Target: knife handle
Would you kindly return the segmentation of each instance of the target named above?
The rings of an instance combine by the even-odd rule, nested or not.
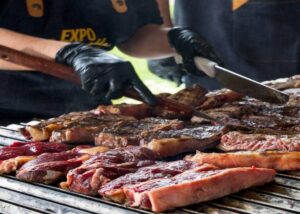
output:
[[[202,71],[208,76],[211,77],[215,77],[216,75],[215,65],[216,67],[217,63],[214,62],[207,59],[207,58],[200,57],[196,56],[198,57],[194,57],[194,62],[197,68]]]

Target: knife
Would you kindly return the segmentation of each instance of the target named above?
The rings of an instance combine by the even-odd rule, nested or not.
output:
[[[244,95],[252,97],[265,102],[271,103],[282,104],[286,103],[289,99],[288,95],[282,92],[260,83],[254,80],[241,75],[224,68],[220,66],[216,63],[205,58],[201,57],[194,57],[194,60],[196,67],[210,77],[215,78],[223,87],[227,88]],[[182,62],[181,56],[176,56],[175,58],[176,62]]]

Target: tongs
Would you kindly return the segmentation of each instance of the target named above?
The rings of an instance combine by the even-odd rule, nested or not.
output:
[[[40,57],[31,55],[27,53],[14,49],[1,45],[0,46],[0,58],[9,62],[28,67],[33,69],[39,72],[72,82],[80,85],[80,79],[79,77],[72,68],[61,64],[59,64],[54,61]],[[158,101],[158,105],[165,106],[169,109],[172,110],[183,112],[188,115],[192,116],[193,115],[203,118],[216,123],[222,124],[220,121],[203,112],[194,109],[187,105],[179,103],[173,100],[169,99],[165,97],[156,96]],[[130,89],[126,89],[125,96],[136,100],[143,101],[137,92]]]

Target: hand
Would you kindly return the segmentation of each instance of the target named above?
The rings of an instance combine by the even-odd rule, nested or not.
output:
[[[82,86],[83,89],[93,94],[100,95],[107,99],[113,99],[120,98],[124,93],[126,88],[132,87],[136,91],[137,91],[143,100],[150,105],[154,105],[156,101],[155,97],[142,82],[137,75],[131,63],[124,61],[117,57],[106,53],[104,50],[83,44],[74,43],[64,46],[56,55],[56,62],[71,66],[80,77]]]
[[[170,45],[175,48],[176,52],[182,56],[183,62],[183,67],[184,71],[193,75],[201,76],[201,74],[196,67],[194,63],[194,56],[198,56],[206,58],[219,64],[223,64],[212,48],[205,39],[198,34],[187,28],[176,27],[171,29],[168,33],[168,37]]]
[[[184,73],[182,70],[180,65],[177,65],[173,57],[169,57],[169,58],[160,59],[156,60],[148,60],[148,67],[151,72],[155,74],[164,79],[166,79],[175,82],[178,86],[182,83],[182,79],[184,75]]]

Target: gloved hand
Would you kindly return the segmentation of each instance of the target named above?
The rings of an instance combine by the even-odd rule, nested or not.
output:
[[[109,54],[105,51],[101,49],[92,47],[84,44],[73,43],[65,46],[56,54],[55,62],[65,64],[71,66],[80,77],[82,86],[83,89],[93,94],[98,95],[107,99],[113,99],[120,98],[124,93],[126,88],[131,87],[138,92],[142,99],[148,104],[153,105],[156,103],[155,97],[142,82],[137,75],[131,63],[124,61],[117,57]]]
[[[171,46],[175,49],[177,53],[181,55],[183,60],[183,67],[184,71],[193,75],[201,76],[201,73],[197,69],[194,63],[194,56],[198,56],[206,58],[219,64],[223,64],[212,48],[205,39],[198,34],[187,28],[176,27],[171,29],[168,33],[168,39]]]
[[[178,86],[182,83],[182,79],[185,73],[186,72],[182,71],[181,66],[175,63],[174,57],[169,57],[167,58],[153,60],[149,60],[147,61],[149,70],[153,73],[162,78],[165,79],[175,82]]]

